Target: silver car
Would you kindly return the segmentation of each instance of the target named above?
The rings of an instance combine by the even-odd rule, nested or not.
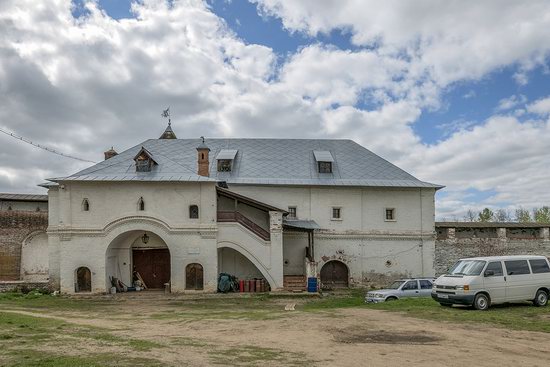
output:
[[[434,278],[410,278],[406,279],[395,280],[388,288],[384,289],[369,291],[365,297],[365,302],[370,303],[375,303],[412,297],[430,297],[434,280]]]

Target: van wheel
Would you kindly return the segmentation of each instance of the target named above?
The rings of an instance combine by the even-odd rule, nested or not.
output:
[[[385,301],[396,301],[397,299],[398,298],[392,296],[387,298],[386,297]]]
[[[451,308],[452,306],[452,304],[448,303],[440,303],[440,305],[444,307]]]
[[[535,298],[533,301],[534,305],[538,307],[542,307],[547,305],[548,303],[548,293],[544,290],[541,289],[537,291]]]
[[[490,305],[490,301],[488,296],[486,294],[480,293],[475,296],[474,303],[473,305],[475,309],[484,311],[488,309]]]

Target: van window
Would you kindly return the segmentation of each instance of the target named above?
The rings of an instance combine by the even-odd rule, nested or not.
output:
[[[431,282],[428,280],[419,280],[421,290],[422,289],[432,289],[432,282]]]
[[[509,275],[515,275],[530,274],[530,270],[528,265],[527,260],[512,260],[510,261],[505,261],[508,276]]]
[[[550,272],[550,269],[546,260],[542,259],[538,259],[536,260],[529,260],[531,267],[533,273],[536,274],[542,273],[546,273]]]
[[[485,272],[489,271],[493,271],[494,274],[492,275],[497,276],[501,276],[503,275],[503,271],[501,262],[499,261],[497,262],[490,262],[487,267],[485,271]]]
[[[460,260],[453,266],[449,272],[450,275],[458,275],[475,276],[480,275],[484,267],[485,267],[486,261],[480,260]]]
[[[416,280],[414,281],[409,281],[403,286],[402,290],[414,290],[418,289],[417,281]]]

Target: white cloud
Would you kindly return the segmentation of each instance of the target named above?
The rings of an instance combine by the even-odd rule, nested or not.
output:
[[[509,110],[520,105],[524,105],[527,100],[526,96],[524,95],[512,95],[512,96],[500,100],[495,110],[501,112]]]
[[[533,113],[544,116],[545,115],[549,115],[550,113],[550,97],[546,97],[538,100],[530,104],[526,108],[528,112]]]

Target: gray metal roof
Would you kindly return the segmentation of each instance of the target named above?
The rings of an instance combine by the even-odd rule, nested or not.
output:
[[[234,160],[236,155],[237,155],[238,150],[234,149],[222,149],[218,154],[216,157],[216,160]]]
[[[334,162],[334,160],[330,152],[328,151],[322,151],[314,150],[313,153],[315,158],[317,162]]]
[[[47,202],[48,200],[48,195],[30,194],[20,194],[4,193],[0,193],[0,200],[13,201],[34,201]]]
[[[50,180],[56,182],[65,181],[225,181],[230,184],[325,186],[418,187],[441,189],[443,186],[421,181],[351,140],[285,139],[206,139],[206,144],[210,149],[210,178],[197,175],[197,148],[201,143],[201,139],[150,139],[107,160],[67,177]],[[133,159],[142,146],[154,155],[158,165],[153,167],[151,172],[135,172],[135,163]],[[217,163],[215,157],[223,150],[239,150],[230,172],[217,172]],[[313,151],[328,151],[334,159],[332,173],[319,173]]]
[[[311,230],[320,229],[321,227],[313,220],[309,220],[291,219],[285,218],[283,221],[283,226],[293,229],[298,229]]]

